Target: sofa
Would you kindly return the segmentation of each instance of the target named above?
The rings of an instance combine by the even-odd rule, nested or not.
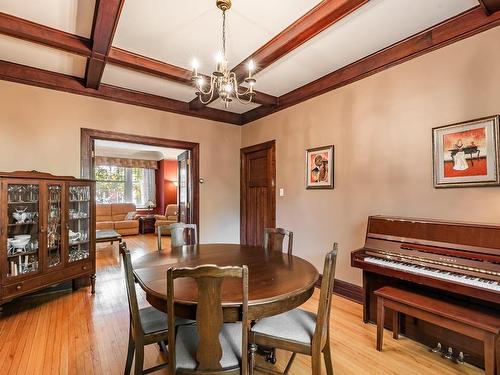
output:
[[[171,224],[177,223],[178,219],[178,205],[174,204],[170,204],[166,206],[164,215],[155,215],[155,233],[157,233],[157,230],[158,226],[170,225]],[[161,232],[162,235],[169,235],[170,233],[171,232],[167,229],[162,229]]]
[[[135,235],[139,233],[139,222],[135,214],[133,219],[126,220],[126,217],[129,212],[136,212],[136,208],[135,204],[129,203],[114,203],[110,204],[96,204],[96,230],[114,230],[121,235]]]

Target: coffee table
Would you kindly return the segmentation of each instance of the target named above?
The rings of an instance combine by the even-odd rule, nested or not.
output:
[[[122,238],[120,234],[117,232],[113,230],[96,230],[96,236],[95,243],[110,242],[112,245],[114,241],[118,241],[120,243],[122,242]]]

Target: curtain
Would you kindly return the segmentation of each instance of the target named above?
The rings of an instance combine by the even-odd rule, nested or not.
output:
[[[158,162],[154,160],[147,160],[133,159],[119,158],[109,157],[95,156],[95,165],[112,166],[131,168],[158,169]]]
[[[141,199],[144,204],[149,201],[152,201],[156,206],[156,194],[155,173],[155,169],[143,169],[143,178],[144,176],[143,184],[143,188],[141,192]]]

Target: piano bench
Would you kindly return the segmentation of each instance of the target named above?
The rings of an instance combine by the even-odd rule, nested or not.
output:
[[[385,313],[386,308],[393,310],[393,337],[397,340],[399,332],[399,314],[402,313],[412,317],[417,318],[476,339],[482,341],[484,345],[484,363],[486,375],[500,375],[500,354],[495,351],[500,332],[500,315],[470,308],[457,304],[398,288],[387,286],[379,289],[374,292],[377,298],[377,350],[382,351]]]

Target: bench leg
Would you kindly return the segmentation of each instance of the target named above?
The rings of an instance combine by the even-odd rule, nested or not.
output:
[[[396,341],[398,339],[399,335],[399,328],[400,316],[399,312],[395,311],[393,311],[393,337]]]
[[[377,342],[376,347],[378,351],[382,351],[383,339],[384,324],[385,318],[385,314],[384,299],[381,297],[377,297]]]
[[[495,355],[495,349],[496,339],[495,335],[491,334],[492,335],[487,335],[484,341],[484,359],[485,371],[485,375],[495,375],[495,364],[496,360]]]

